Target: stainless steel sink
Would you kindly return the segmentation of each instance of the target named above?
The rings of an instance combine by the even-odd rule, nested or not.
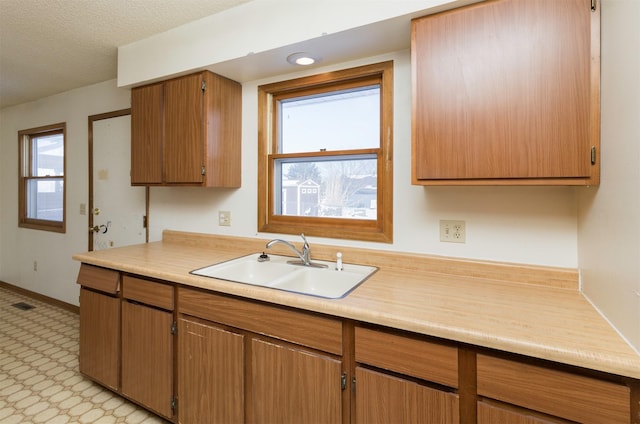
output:
[[[240,283],[254,285],[319,297],[335,299],[343,297],[373,274],[378,268],[371,266],[348,264],[343,264],[343,270],[339,271],[335,269],[335,263],[326,261],[314,261],[315,263],[326,264],[327,268],[319,268],[289,264],[291,257],[276,255],[268,255],[269,260],[261,260],[261,253],[256,253],[191,271],[191,274],[203,276]]]

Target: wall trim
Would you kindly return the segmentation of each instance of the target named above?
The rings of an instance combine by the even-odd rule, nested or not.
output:
[[[63,309],[74,313],[79,314],[79,306],[74,305],[31,291],[11,284],[0,280],[0,288],[4,288],[34,299],[53,306],[59,307]]]

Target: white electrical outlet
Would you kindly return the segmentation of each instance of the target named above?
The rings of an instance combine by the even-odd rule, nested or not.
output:
[[[466,243],[466,228],[465,221],[455,220],[440,220],[440,242]]]
[[[219,226],[231,226],[231,212],[229,211],[220,211],[218,212],[219,222]]]

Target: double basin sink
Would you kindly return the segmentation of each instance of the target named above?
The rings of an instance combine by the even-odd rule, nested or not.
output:
[[[191,274],[240,283],[253,285],[320,297],[334,299],[343,298],[376,271],[377,267],[351,264],[344,264],[342,270],[336,270],[336,262],[320,261],[313,261],[314,266],[307,266],[287,263],[294,258],[278,255],[266,255],[262,253],[256,253],[191,271]]]

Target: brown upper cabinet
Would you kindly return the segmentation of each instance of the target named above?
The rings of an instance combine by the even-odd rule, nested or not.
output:
[[[213,187],[241,187],[241,84],[207,71],[198,73],[132,89],[131,110],[131,185],[183,185]]]
[[[493,0],[412,20],[412,183],[418,185],[598,185],[600,176],[600,20],[599,3],[591,0],[539,0],[535,1]]]

